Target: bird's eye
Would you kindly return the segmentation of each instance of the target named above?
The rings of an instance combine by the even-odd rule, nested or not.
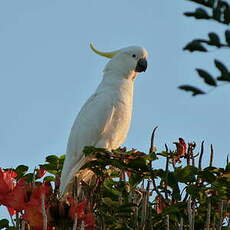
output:
[[[136,55],[134,54],[131,56],[134,58],[136,58]]]

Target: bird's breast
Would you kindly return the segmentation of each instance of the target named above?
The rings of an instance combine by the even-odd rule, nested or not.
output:
[[[110,95],[112,103],[112,110],[110,118],[104,128],[102,133],[102,137],[97,145],[98,147],[102,147],[103,146],[109,149],[115,149],[119,147],[119,146],[123,144],[127,136],[131,121],[132,113],[133,95],[132,88],[126,89],[126,90],[121,88],[110,92],[109,94],[107,93],[106,95]]]

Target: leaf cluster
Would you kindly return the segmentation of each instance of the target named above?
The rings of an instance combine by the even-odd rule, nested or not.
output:
[[[203,6],[202,8],[198,8],[193,12],[188,12],[184,13],[185,16],[190,17],[194,17],[195,19],[212,20],[225,25],[230,25],[230,5],[227,1],[217,0],[189,0]],[[208,47],[214,47],[219,49],[224,48],[230,49],[230,30],[226,28],[224,36],[224,40],[222,42],[220,37],[217,33],[213,32],[208,33],[208,39],[195,39],[188,43],[183,49],[192,52],[209,52]],[[221,75],[214,77],[208,71],[198,68],[196,70],[199,77],[203,79],[204,83],[209,86],[216,88],[218,86],[223,85],[222,82],[229,83],[230,81],[230,73],[228,69],[225,64],[220,61],[216,59],[214,62],[215,66],[219,71]],[[186,91],[191,92],[193,96],[205,94],[208,92],[194,86],[188,85],[187,84],[179,86],[179,89]]]

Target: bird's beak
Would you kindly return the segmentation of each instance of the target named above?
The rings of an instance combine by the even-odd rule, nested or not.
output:
[[[144,58],[142,58],[138,60],[137,65],[135,71],[136,72],[143,72],[144,71],[145,72],[147,68],[147,60]]]

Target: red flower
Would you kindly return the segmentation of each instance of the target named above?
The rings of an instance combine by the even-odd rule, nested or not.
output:
[[[180,158],[185,157],[186,155],[187,147],[185,142],[183,138],[179,138],[179,142],[174,142],[174,143],[176,146],[176,154],[173,160],[174,163],[181,162]]]
[[[156,210],[157,214],[159,214],[163,212],[163,211],[167,206],[163,198],[164,197],[158,196],[156,198]]]
[[[13,189],[16,185],[16,181],[15,178],[17,175],[14,171],[10,170],[4,171],[4,170],[0,168],[0,196],[2,196],[13,190]],[[1,197],[0,200],[1,202]]]
[[[51,187],[49,183],[45,183],[37,186],[32,190],[32,195],[31,193],[30,201],[26,203],[25,210],[25,214],[23,215],[23,219],[28,222],[30,226],[36,230],[42,230],[43,228],[43,222],[42,203],[42,196],[43,196],[47,197],[50,193],[51,191]],[[47,213],[48,206],[45,202],[45,206],[46,212]]]
[[[17,183],[15,188],[10,192],[6,194],[3,201],[2,200],[2,204],[8,207],[9,208],[13,209],[17,211],[20,211],[24,209],[25,208],[25,204],[26,196],[27,186],[24,181],[25,180],[19,180]],[[9,213],[13,213],[12,211]]]
[[[95,219],[93,213],[87,213],[84,218],[85,228],[85,230],[93,230],[95,226]]]
[[[186,155],[185,154],[187,150],[187,147],[185,142],[183,138],[179,138],[179,143],[183,150],[182,149],[183,153],[182,155]]]
[[[11,217],[12,216],[16,214],[16,211],[12,208],[7,207],[8,211]]]
[[[4,170],[0,168],[0,204],[7,205],[5,203],[6,196],[13,190],[16,185],[16,181],[15,178],[17,175],[14,171],[10,170],[8,170],[4,171]],[[12,211],[9,213],[13,213]]]
[[[46,170],[44,169],[40,166],[40,169],[37,169],[36,179],[37,177],[38,179],[41,178],[46,174]]]
[[[71,197],[68,197],[67,199],[70,205],[69,216],[74,220],[76,217],[80,219],[84,217],[85,209],[87,205],[87,201],[85,201],[85,200],[79,203],[77,203],[75,199]]]

